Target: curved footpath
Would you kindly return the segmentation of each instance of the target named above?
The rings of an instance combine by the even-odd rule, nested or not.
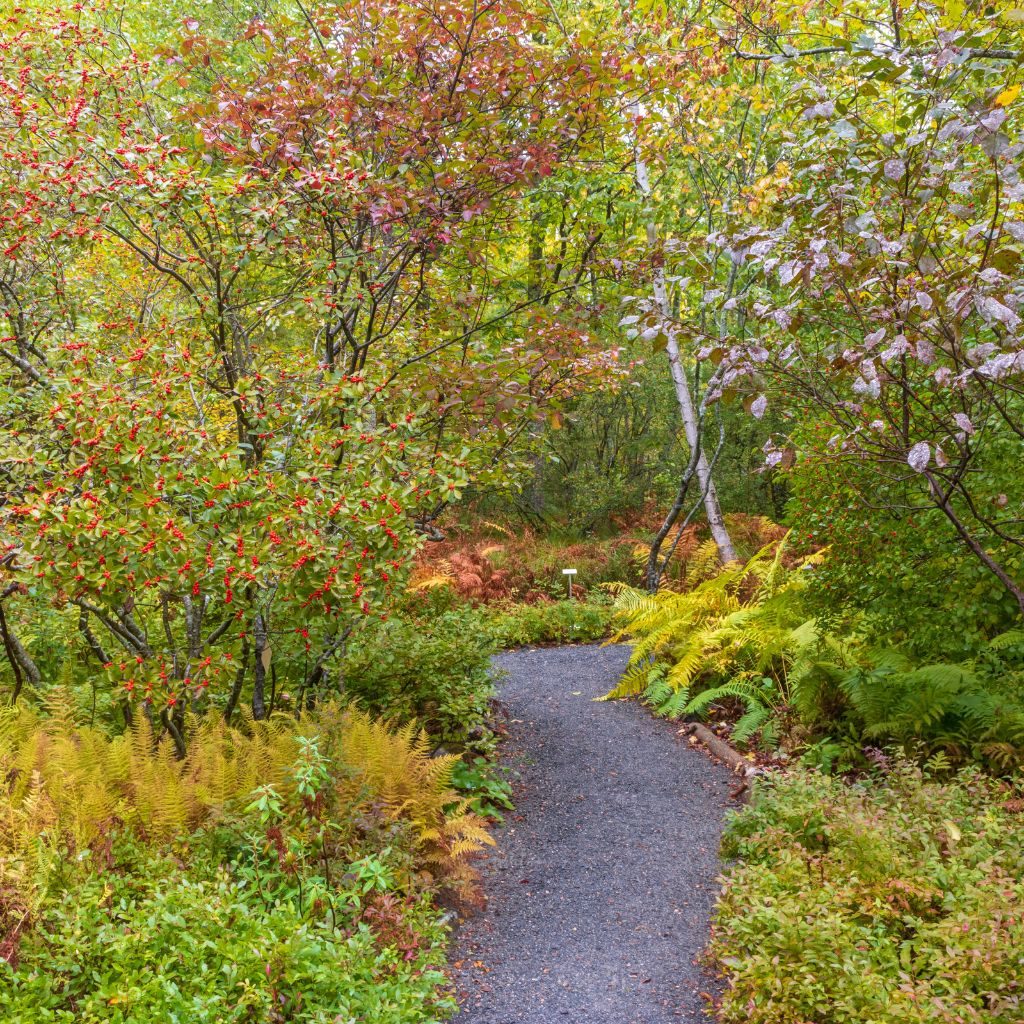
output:
[[[654,718],[633,702],[593,703],[615,684],[628,658],[627,648],[567,647],[515,652],[496,659],[507,675],[500,692],[512,719],[508,748],[520,778],[516,807],[497,836],[499,847],[481,863],[489,904],[460,927],[453,952],[462,1009],[456,1024],[649,1024],[706,1020],[704,1009],[711,979],[694,961],[706,942],[719,869],[718,843],[729,790],[730,774],[677,736],[674,725]]]

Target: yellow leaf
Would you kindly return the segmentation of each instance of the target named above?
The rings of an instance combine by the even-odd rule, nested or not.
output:
[[[1021,84],[1016,84],[999,93],[995,100],[996,107],[1005,107],[1012,103],[1017,97],[1021,91]]]

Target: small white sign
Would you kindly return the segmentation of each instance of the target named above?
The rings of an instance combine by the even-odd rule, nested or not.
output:
[[[563,575],[573,575],[577,574],[577,569],[573,568],[567,568],[562,570]]]

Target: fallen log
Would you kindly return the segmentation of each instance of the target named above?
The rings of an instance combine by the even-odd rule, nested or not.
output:
[[[679,730],[679,734],[690,736],[705,746],[710,753],[732,769],[733,773],[743,777],[743,782],[731,791],[731,795],[734,799],[743,796],[749,789],[749,781],[752,777],[762,773],[761,769],[754,765],[737,750],[702,723],[687,723]]]

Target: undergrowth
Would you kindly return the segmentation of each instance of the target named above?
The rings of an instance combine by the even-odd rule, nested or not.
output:
[[[812,1021],[834,1024],[1016,1024],[1024,1017],[1024,808],[1020,789],[968,769],[951,778],[943,771],[876,754],[884,773],[854,784],[805,770],[758,781],[751,806],[733,816],[722,849],[737,862],[727,871],[710,950],[711,960],[728,982],[719,1010],[722,1024],[801,1024]]]
[[[429,1024],[447,1015],[453,1009],[443,972],[445,932],[428,896],[394,893],[386,861],[379,862],[378,881],[370,881],[371,862],[365,859],[335,865],[346,880],[329,888],[324,879],[306,871],[281,872],[276,853],[238,837],[238,846],[223,862],[213,836],[199,835],[187,846],[161,851],[142,849],[121,834],[99,856],[103,863],[73,862],[52,866],[50,897],[40,907],[18,951],[17,963],[0,963],[0,1017],[10,1024],[116,1024],[279,1021],[328,1022],[358,1020],[373,1024]],[[335,899],[329,911],[315,904],[329,891]]]
[[[586,601],[572,600],[526,605],[497,606],[489,610],[487,628],[500,648],[505,648],[551,644],[594,643],[606,639],[610,631],[611,621],[611,608],[607,602],[592,599]]]
[[[400,722],[417,721],[439,742],[453,749],[464,749],[485,737],[489,702],[493,694],[490,661],[496,646],[480,612],[445,601],[445,594],[434,591],[409,604],[402,614],[363,630],[349,644],[341,665],[346,697],[367,711]]]
[[[280,717],[231,729],[219,717],[194,721],[187,756],[178,760],[167,741],[157,743],[143,715],[131,731],[115,736],[75,723],[68,701],[55,697],[48,716],[23,705],[0,713],[0,893],[0,1009],[7,1021],[146,1022],[157,1020],[308,1021],[364,1020],[392,1024],[440,1019],[452,1008],[442,975],[444,930],[433,898],[442,888],[471,898],[476,878],[469,858],[491,840],[469,800],[452,785],[458,756],[432,756],[432,741],[412,724],[392,729],[353,709],[332,705],[298,719]]]
[[[839,632],[826,630],[806,600],[818,566],[828,554],[822,552],[791,565],[784,541],[766,546],[747,562],[718,567],[711,545],[682,590],[663,589],[654,595],[615,585],[616,638],[633,641],[629,668],[607,699],[640,695],[657,713],[671,717],[704,715],[714,708],[728,711],[737,707],[731,734],[735,743],[808,752],[819,762],[845,767],[864,767],[864,747],[895,743],[925,757],[940,754],[952,765],[979,762],[998,772],[1024,765],[1024,631],[1014,630],[992,638],[964,663],[914,663],[907,654],[867,635],[855,617]]]

